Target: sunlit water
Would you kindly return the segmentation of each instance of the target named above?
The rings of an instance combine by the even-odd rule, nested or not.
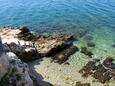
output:
[[[8,25],[25,25],[33,28],[34,29],[35,29],[43,31],[57,30],[61,31],[63,29],[72,31],[70,30],[74,29],[79,28],[93,28],[91,29],[100,28],[104,26],[105,26],[109,28],[115,28],[115,1],[113,0],[38,0],[0,0],[0,24],[1,26]],[[72,27],[72,25],[75,26],[77,27]],[[68,29],[69,28],[70,28],[72,29]]]

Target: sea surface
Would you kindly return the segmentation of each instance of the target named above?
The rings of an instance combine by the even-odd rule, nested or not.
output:
[[[82,28],[86,29],[87,28],[93,29],[100,28],[100,30],[103,26],[108,28],[109,29],[115,29],[115,0],[0,0],[0,26],[10,25],[15,26],[27,26],[31,29],[40,33],[49,32],[63,32],[63,31],[67,32],[71,32],[76,33],[76,29],[78,28]]]

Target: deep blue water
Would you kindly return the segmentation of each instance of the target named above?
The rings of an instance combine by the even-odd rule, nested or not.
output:
[[[115,0],[0,0],[0,26],[10,25],[21,26],[23,25],[26,26],[30,27],[32,30],[40,32],[52,32],[57,31],[62,32],[63,31],[71,32],[71,31],[75,33],[75,32],[77,28],[92,29],[100,28],[104,26],[108,28],[114,28],[115,30]]]

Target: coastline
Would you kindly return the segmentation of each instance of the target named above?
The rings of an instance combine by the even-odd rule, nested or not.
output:
[[[103,62],[108,56],[113,57],[113,59],[115,59],[114,57],[115,55],[113,53],[114,52],[113,49],[111,49],[112,53],[111,52],[108,54],[106,50],[107,49],[102,50],[106,45],[100,48],[100,44],[99,46],[98,42],[99,44],[101,39],[103,43],[106,40],[102,40],[102,38],[101,37],[99,41],[97,41],[99,38],[96,40],[94,39],[93,43],[94,43],[95,41],[96,46],[93,44],[85,45],[87,44],[86,38],[85,37],[87,36],[85,36],[77,41],[72,41],[73,44],[72,45],[76,46],[80,49],[77,52],[67,57],[70,57],[66,60],[63,61],[65,61],[64,63],[60,64],[58,64],[58,60],[59,61],[63,60],[63,58],[60,60],[60,56],[57,60],[57,63],[53,62],[51,56],[48,56],[51,58],[47,58],[47,57],[47,55],[42,58],[34,58],[39,60],[33,60],[27,63],[29,64],[30,70],[34,70],[31,72],[35,73],[35,77],[37,73],[40,74],[41,74],[42,78],[39,76],[38,77],[38,83],[40,79],[47,81],[51,83],[55,86],[76,86],[76,82],[79,81],[83,84],[84,83],[90,83],[91,86],[103,86],[109,84],[109,86],[114,86],[114,80],[111,80],[106,83],[103,84],[97,81],[93,78],[90,76],[87,78],[82,77],[82,74],[79,73],[79,70],[83,68],[88,62],[93,60],[95,59],[99,59],[102,64]],[[14,38],[14,36],[16,33],[16,32],[19,33],[21,32],[19,30],[15,30],[17,31],[11,36],[11,37],[7,35],[9,38],[8,38],[4,36],[2,37],[7,39],[5,40],[3,40],[3,45],[5,42],[9,42],[10,45],[10,42],[16,42],[16,44],[19,44],[17,40],[17,39]],[[55,38],[58,39],[59,43],[61,41],[60,36],[53,36],[53,39],[52,36],[50,41],[54,40]],[[25,44],[24,41],[21,41],[21,46]],[[44,35],[42,39],[43,40],[39,39],[39,40],[43,41],[43,42],[40,43],[44,43],[44,38]],[[90,42],[89,39],[91,40],[91,36],[90,38],[87,39],[88,41],[89,42],[92,43],[92,41]],[[29,42],[27,41],[26,45],[29,45]],[[68,42],[63,40],[65,44],[65,42]],[[87,51],[86,47],[87,48],[89,49]],[[62,34],[62,38],[64,37]],[[68,39],[68,35],[67,38],[64,39]],[[47,37],[45,37],[46,38],[50,39]],[[46,39],[45,43],[47,41]],[[55,43],[54,41],[53,45]],[[109,47],[108,50],[110,50]],[[12,31],[11,34],[13,33]],[[15,39],[14,41],[12,40]],[[9,40],[11,41],[6,41]],[[91,58],[89,57],[92,56]],[[92,54],[93,52],[93,56]],[[94,83],[93,81],[94,79]]]

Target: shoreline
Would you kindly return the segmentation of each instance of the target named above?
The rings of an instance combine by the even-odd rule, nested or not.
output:
[[[56,35],[54,36],[47,36],[41,35],[34,38],[34,35],[26,28],[27,29],[23,29],[21,33],[19,29],[13,32],[17,33],[12,35],[12,31],[11,33],[7,35],[7,36],[10,35],[9,38],[6,37],[8,39],[10,40],[11,38],[11,42],[13,42],[17,41],[16,45],[17,44],[21,46],[25,45],[25,44],[22,40],[21,43],[18,43],[17,39],[13,41],[12,39],[15,39],[14,35],[16,35],[20,33],[22,34],[20,35],[18,35],[18,41],[20,39],[26,41],[24,40],[28,40],[30,41],[31,39],[38,40],[38,45],[40,45],[40,47],[36,48],[38,49],[37,53],[35,53],[36,49],[26,49],[30,51],[32,50],[34,52],[31,52],[32,54],[23,52],[27,55],[25,56],[22,57],[30,57],[24,59],[28,59],[33,61],[28,63],[28,64],[30,68],[35,72],[33,73],[43,74],[40,76],[44,76],[42,78],[38,77],[38,83],[40,79],[47,81],[51,83],[55,86],[55,85],[64,86],[77,86],[77,84],[84,84],[88,84],[88,86],[102,86],[108,84],[111,86],[114,86],[113,82],[107,83],[105,82],[104,84],[97,81],[96,81],[97,80],[100,80],[99,77],[95,80],[95,79],[90,76],[87,78],[82,77],[82,72],[81,74],[79,73],[80,69],[87,67],[88,67],[89,69],[90,65],[87,66],[88,62],[92,61],[99,60],[98,64],[101,63],[100,65],[102,65],[102,64],[108,57],[106,54],[102,57],[104,58],[97,58],[95,54],[92,50],[93,49],[98,46],[96,45],[98,44],[94,44],[94,42],[87,42],[89,43],[87,47],[83,44],[81,43],[79,44],[80,41],[77,42],[77,43],[71,39],[71,35],[65,35],[65,34],[61,36]],[[48,56],[48,54],[46,54],[51,52],[52,53],[56,52],[57,54],[53,56]],[[34,56],[35,58],[31,58],[33,54],[38,54],[38,55],[39,56]],[[26,45],[29,45],[29,48],[31,44],[27,41]],[[70,45],[75,46],[77,47],[72,48],[66,46],[72,46]],[[112,65],[112,63],[111,61],[107,62],[109,61],[106,62]],[[7,40],[3,40],[3,45],[6,41],[7,43]],[[90,71],[90,70],[86,70],[83,72],[85,72]],[[110,65],[106,65],[110,68],[111,70]],[[90,39],[91,41],[91,37],[89,37],[88,40]],[[57,51],[63,51],[59,53]],[[30,47],[34,48],[33,45]],[[4,34],[6,35],[7,31]],[[75,48],[75,52],[74,53],[74,48]],[[42,54],[40,55],[39,55],[40,52]],[[105,73],[106,73],[106,71],[102,72]],[[24,35],[26,32],[26,36]],[[50,48],[48,47],[46,46],[50,46]],[[110,78],[112,78],[115,76],[113,75],[114,76]],[[5,36],[3,36],[4,38],[5,38]],[[41,45],[45,44],[44,45],[44,46]],[[38,58],[40,60],[37,60]],[[14,43],[13,46],[15,45]],[[51,58],[46,58],[49,57]],[[94,80],[95,82],[92,81]],[[3,33],[2,31],[1,33]],[[28,36],[29,34],[29,38]],[[9,42],[8,44],[10,44]],[[20,57],[19,55],[18,57]],[[41,57],[42,55],[42,59]],[[33,59],[37,59],[35,60]],[[61,61],[61,65],[60,63]],[[13,28],[12,30],[13,31]],[[82,46],[79,46],[80,45]],[[52,50],[53,48],[53,51]],[[29,59],[30,58],[32,59]],[[113,67],[114,69],[114,66]],[[92,68],[91,70],[92,71]]]

